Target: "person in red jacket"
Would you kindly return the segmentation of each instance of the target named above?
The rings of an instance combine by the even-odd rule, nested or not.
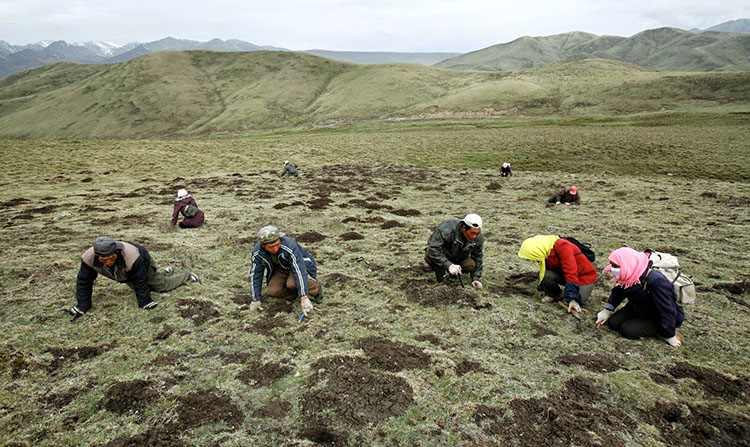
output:
[[[204,222],[205,217],[203,211],[197,208],[197,203],[187,191],[186,189],[180,189],[177,193],[177,198],[175,199],[172,217],[169,225],[173,228],[176,224],[180,213],[184,216],[183,220],[179,223],[180,228],[199,228]]]
[[[566,239],[551,235],[538,235],[524,240],[518,254],[520,258],[539,262],[540,282],[537,289],[545,302],[557,301],[563,299],[568,306],[568,312],[580,312],[581,306],[585,304],[591,294],[597,275],[596,269],[578,247]],[[564,285],[564,294],[559,287]]]

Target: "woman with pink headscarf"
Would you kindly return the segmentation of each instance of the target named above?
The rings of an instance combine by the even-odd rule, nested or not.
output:
[[[609,256],[610,265],[604,268],[602,273],[610,273],[615,285],[602,311],[597,314],[597,328],[606,322],[611,329],[618,331],[625,337],[631,339],[659,336],[675,348],[681,346],[681,341],[675,330],[681,326],[685,318],[683,308],[675,301],[672,283],[660,272],[650,268],[649,257],[647,253],[637,251],[627,247],[623,247],[612,252]],[[615,313],[614,311],[626,298],[629,302]]]

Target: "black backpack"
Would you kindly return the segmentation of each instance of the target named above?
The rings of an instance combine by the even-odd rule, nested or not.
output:
[[[589,261],[593,263],[595,261],[596,257],[595,253],[592,248],[591,244],[581,242],[576,239],[572,237],[561,237],[567,240],[572,243],[579,248],[581,252]]]
[[[199,209],[195,206],[191,205],[186,205],[183,210],[183,215],[187,217],[193,217],[197,214],[198,210]]]

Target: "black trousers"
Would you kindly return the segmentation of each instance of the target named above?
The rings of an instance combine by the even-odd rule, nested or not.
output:
[[[638,339],[642,337],[655,337],[658,332],[658,322],[656,318],[642,312],[638,312],[633,305],[627,304],[622,308],[611,316],[607,322],[609,327],[613,330],[618,331],[625,337],[629,339]]]

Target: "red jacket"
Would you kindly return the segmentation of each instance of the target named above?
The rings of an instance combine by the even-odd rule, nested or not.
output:
[[[572,282],[581,285],[586,285],[594,283],[597,278],[597,271],[588,259],[574,244],[563,238],[559,238],[555,243],[554,246],[546,260],[546,268],[555,270],[562,273],[566,282]]]

